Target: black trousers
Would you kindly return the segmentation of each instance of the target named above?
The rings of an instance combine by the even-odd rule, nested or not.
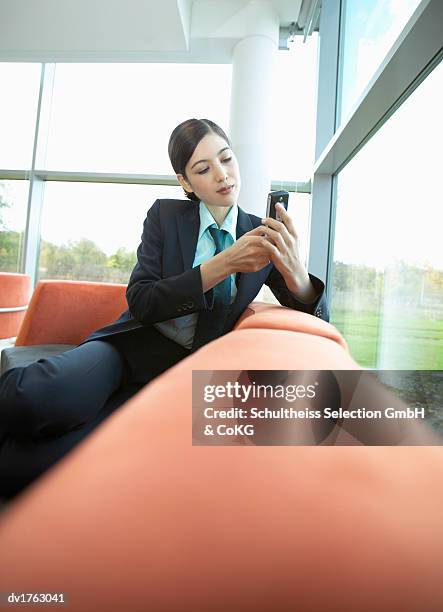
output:
[[[10,499],[55,463],[84,438],[117,408],[144,386],[143,382],[132,382],[126,361],[120,352],[112,343],[98,340],[89,342],[57,356],[40,360],[28,366],[13,368],[0,377],[0,498]]]

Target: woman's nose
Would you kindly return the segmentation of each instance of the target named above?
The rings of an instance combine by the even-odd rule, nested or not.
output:
[[[215,169],[216,177],[218,181],[222,181],[226,179],[227,177],[227,173],[225,168],[220,164],[218,164]]]

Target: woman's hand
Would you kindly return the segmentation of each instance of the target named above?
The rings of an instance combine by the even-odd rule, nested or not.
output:
[[[270,263],[270,259],[267,247],[267,240],[264,236],[263,227],[259,226],[244,234],[230,247],[221,253],[220,256],[225,256],[227,265],[230,274],[238,272],[256,272]]]
[[[257,227],[242,236],[230,247],[201,264],[200,268],[203,292],[207,291],[216,285],[226,277],[237,272],[255,272],[261,269],[270,263],[269,256],[265,244],[267,241],[263,234],[263,228]]]
[[[265,244],[269,259],[271,260],[277,270],[281,273],[289,290],[301,300],[310,301],[316,297],[316,293],[309,278],[308,272],[306,270],[301,261],[299,247],[299,239],[292,220],[282,204],[277,203],[277,211],[281,221],[270,218],[262,219],[263,225],[259,228],[266,237]]]

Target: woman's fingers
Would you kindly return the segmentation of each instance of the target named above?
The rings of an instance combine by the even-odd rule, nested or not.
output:
[[[269,242],[270,242],[282,253],[284,253],[286,248],[290,246],[283,237],[281,233],[269,227],[264,226],[266,236]]]
[[[282,224],[286,227],[289,233],[296,239],[298,238],[297,231],[296,233],[295,227],[291,218],[284,206],[277,202],[278,207],[277,212],[281,219]]]
[[[262,227],[257,227],[243,235],[231,248],[236,249],[236,261],[237,271],[242,272],[253,272],[257,271],[270,263],[269,250],[266,248],[269,242],[265,236]]]
[[[264,227],[262,226],[257,226],[257,227],[251,230],[245,234],[243,235],[252,236],[260,236],[264,235]]]
[[[285,242],[289,246],[291,246],[293,241],[298,239],[298,236],[291,218],[283,206],[279,206],[278,211],[277,211],[281,219],[281,221],[268,217],[262,220],[264,226],[269,227],[275,231],[279,232],[282,236]]]

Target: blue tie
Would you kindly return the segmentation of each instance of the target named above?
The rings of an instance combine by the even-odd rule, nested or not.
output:
[[[213,288],[214,294],[214,301],[212,310],[205,310],[199,313],[198,321],[195,329],[192,350],[194,351],[222,334],[228,316],[230,311],[229,309],[231,293],[231,278],[228,276],[224,279]],[[223,248],[226,231],[213,227],[209,227],[209,231],[214,240],[216,247],[215,255],[221,252]]]
[[[213,288],[214,290],[214,306],[218,306],[229,305],[231,296],[231,280],[230,276],[227,276]],[[212,227],[208,227],[216,246],[216,250],[214,255],[216,255],[224,250],[223,246],[224,244],[225,236],[228,232],[225,230]]]

